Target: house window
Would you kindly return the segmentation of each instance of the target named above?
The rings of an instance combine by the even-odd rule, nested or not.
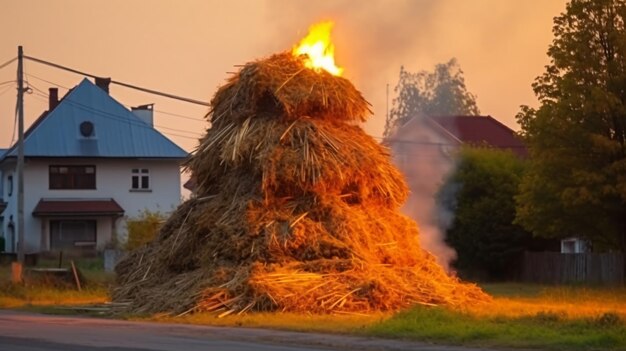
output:
[[[8,197],[12,196],[13,190],[13,176],[11,175],[10,174],[7,178],[7,195]]]
[[[150,190],[150,184],[149,169],[132,169],[131,174],[131,190]]]
[[[72,165],[73,166],[65,165],[55,165],[49,167],[49,189],[96,189],[96,175],[95,166],[91,165],[84,165],[80,166]]]
[[[50,250],[77,249],[92,249],[96,247],[97,239],[97,232],[96,234],[97,222],[94,220],[50,220]]]

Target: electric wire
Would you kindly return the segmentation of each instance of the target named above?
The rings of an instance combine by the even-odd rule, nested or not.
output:
[[[0,69],[1,69],[7,66],[13,62],[17,60],[17,57],[15,57],[11,59],[4,63],[0,65]]]
[[[206,106],[210,106],[211,105],[207,102],[185,97],[180,96],[147,88],[138,86],[131,84],[123,82],[110,79],[110,83],[141,91],[148,93],[195,104]],[[35,62],[53,67],[59,69],[71,72],[77,74],[93,78],[104,79],[103,77],[97,76],[93,74],[80,71],[48,61],[40,59],[30,56],[24,55],[24,58]]]
[[[458,144],[452,143],[433,142],[423,141],[406,140],[373,136],[373,138],[383,142],[387,142],[393,144],[406,144],[428,146],[458,146]],[[120,85],[150,93],[184,101],[192,103],[199,103],[200,105],[209,106],[209,104],[204,102],[160,92],[155,90],[138,87],[129,84],[111,80],[111,82]],[[94,78],[101,78],[101,77],[43,60],[28,56],[23,57],[33,61],[77,74]],[[197,118],[159,110],[154,110],[155,112],[186,119],[205,122],[205,120]],[[179,132],[201,136],[196,132],[156,125],[156,127]],[[53,82],[31,74],[26,75],[64,89],[71,90],[69,88]],[[526,147],[522,145],[499,145],[499,147],[513,149],[517,148],[522,149]],[[40,89],[36,89],[41,93],[43,97],[47,97],[47,93]],[[81,107],[88,109],[93,109],[89,106],[84,105]],[[189,138],[191,137],[173,134],[174,135]],[[119,118],[126,118],[122,116],[116,116]],[[30,84],[33,88],[37,88],[34,85]],[[73,104],[81,104],[73,101]],[[108,112],[99,111],[106,114]]]
[[[206,122],[206,120],[200,118],[188,116],[161,110],[154,109],[153,111],[158,113],[186,119],[191,120],[203,122]],[[29,77],[34,78],[41,81],[52,85],[58,87],[63,88],[67,90],[69,90],[72,88],[67,87],[43,78],[30,74],[25,74]],[[126,107],[130,109],[132,106],[124,104],[122,104]]]
[[[151,126],[145,123],[138,121],[139,122],[134,122],[128,119],[127,116],[123,116],[100,110],[87,105],[85,105],[69,99],[65,99],[64,102],[68,103],[83,111],[88,112],[99,115],[99,116],[113,120],[130,124],[130,125],[142,128],[151,129]],[[172,130],[177,132],[188,133],[196,136],[183,135],[169,132],[161,131],[165,134],[195,140],[202,136],[196,132],[189,131],[185,130],[156,125],[154,126],[160,129]],[[39,89],[34,87],[37,92],[34,94],[42,98],[46,98],[49,96],[43,92]]]
[[[63,88],[67,90],[71,90],[69,89],[71,88],[63,86],[57,83],[44,79],[34,75],[25,73],[26,76],[48,83],[54,86]]]
[[[126,121],[127,117],[126,116],[116,115],[109,112],[96,109],[90,106],[79,103],[70,99],[67,99],[67,102],[73,105],[81,107],[89,110],[98,112],[119,118]],[[163,126],[159,125],[153,125],[157,127],[170,130],[180,132],[192,134],[195,136],[200,136],[200,134],[194,131],[191,131]],[[31,83],[29,86],[33,88],[40,96],[45,98],[49,98],[49,94],[42,90],[38,88]],[[144,123],[143,123],[137,123],[138,126],[152,128]]]
[[[6,93],[7,92],[13,90],[11,89],[15,87],[11,86],[7,86],[1,91],[0,92],[0,96]]]

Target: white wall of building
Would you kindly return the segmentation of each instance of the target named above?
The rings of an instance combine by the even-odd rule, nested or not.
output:
[[[3,227],[1,231],[5,238],[5,251],[11,251],[16,245],[12,237],[17,238],[17,233],[13,233],[8,229],[12,222],[16,227],[17,223],[17,179],[11,164],[7,164],[2,170],[2,178],[1,180],[3,184],[2,195],[2,201],[6,202],[7,206],[1,215],[4,217],[2,225]],[[13,184],[9,186],[9,180],[11,176]]]
[[[42,219],[32,215],[33,210],[41,198],[53,198],[94,199],[113,198],[125,211],[125,217],[135,217],[144,210],[157,211],[168,213],[175,209],[181,199],[180,170],[178,161],[163,160],[113,159],[54,159],[27,159],[24,174],[24,188],[25,200],[24,204],[26,243],[26,252],[36,252],[47,249],[41,247],[42,239]],[[49,165],[96,165],[96,189],[90,190],[55,190],[49,189]],[[146,168],[150,170],[150,191],[139,191],[131,190],[131,170],[135,168]],[[4,232],[7,233],[7,228],[10,216],[17,222],[16,205],[17,198],[16,193],[17,185],[11,197],[4,196],[4,201],[8,202],[7,207],[4,212]],[[105,244],[103,240],[111,239],[111,224],[109,216],[98,220],[98,246],[101,247]],[[116,227],[119,240],[124,241],[126,237],[125,219],[117,220]],[[43,227],[48,232],[43,235],[49,235],[49,226],[45,222]],[[10,173],[5,170],[4,175],[5,180]],[[4,192],[8,191],[5,183]]]

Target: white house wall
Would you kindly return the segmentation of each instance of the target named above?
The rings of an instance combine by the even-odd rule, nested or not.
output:
[[[2,200],[8,204],[2,214],[4,218],[2,232],[5,237],[5,247],[6,251],[11,251],[15,244],[9,236],[9,232],[8,228],[12,219],[16,227],[17,223],[17,178],[10,166],[5,166],[2,172],[2,181],[4,184],[3,189]],[[13,178],[13,191],[11,196],[9,196],[9,186],[7,186],[8,179],[11,175]]]
[[[181,196],[180,183],[180,170],[178,161],[160,160],[104,159],[27,159],[24,175],[25,193],[24,211],[25,215],[26,252],[37,252],[48,248],[41,247],[41,219],[32,215],[33,210],[41,198],[62,198],[85,199],[113,198],[125,211],[125,216],[130,217],[136,216],[144,210],[170,212],[180,203]],[[49,190],[49,165],[96,165],[96,190]],[[146,168],[150,170],[150,191],[131,191],[131,170],[135,168]],[[16,222],[16,192],[15,190],[11,198],[3,197],[9,203],[4,213],[5,217],[5,228],[8,224],[8,219],[11,214]],[[98,220],[98,234],[102,233],[104,241],[108,231],[110,240],[110,219],[108,223]],[[119,240],[124,241],[127,233],[124,220],[117,220],[117,230]],[[98,246],[103,245],[99,238]],[[49,235],[48,228],[44,234]],[[4,178],[8,176],[5,171]]]

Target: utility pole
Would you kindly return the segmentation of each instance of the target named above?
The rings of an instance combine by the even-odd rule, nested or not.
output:
[[[18,46],[18,68],[17,72],[18,90],[17,96],[18,118],[18,143],[17,147],[18,151],[17,166],[17,219],[18,241],[17,252],[18,250],[18,261],[21,265],[24,263],[25,253],[25,244],[24,239],[25,235],[24,230],[24,148],[24,103],[23,99],[24,95],[23,68],[23,50],[22,46]]]

